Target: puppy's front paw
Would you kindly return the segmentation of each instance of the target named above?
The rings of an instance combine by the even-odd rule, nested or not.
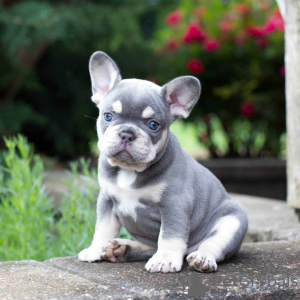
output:
[[[113,241],[112,239],[106,247],[105,246],[101,255],[101,257],[105,260],[107,260],[111,262],[124,262],[125,260],[125,254],[127,246],[123,242],[123,245],[121,245],[121,241],[123,240],[118,239],[114,239]]]
[[[183,260],[183,256],[181,253],[172,251],[158,251],[151,257],[145,266],[145,269],[149,272],[162,272],[160,273],[176,272],[180,271],[182,266]]]
[[[83,261],[91,262],[95,262],[103,260],[101,256],[102,248],[100,247],[94,247],[90,246],[90,247],[83,250],[78,254],[78,260]]]
[[[204,253],[200,251],[196,251],[191,253],[187,256],[187,262],[189,263],[190,267],[200,272],[215,272],[217,269],[217,265],[214,257],[211,255],[207,253]]]

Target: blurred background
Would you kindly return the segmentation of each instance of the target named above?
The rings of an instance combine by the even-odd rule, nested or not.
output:
[[[91,91],[88,64],[89,57],[94,51],[101,50],[108,53],[119,65],[123,78],[137,78],[150,80],[161,85],[175,77],[188,74],[198,77],[202,84],[202,95],[188,120],[175,122],[172,129],[186,150],[216,174],[230,191],[281,199],[286,199],[285,170],[285,110],[284,23],[274,0],[146,0],[104,0],[86,1],[80,0],[50,1],[1,0],[0,12],[0,135],[10,137],[22,132],[35,147],[35,151],[52,164],[58,165],[83,156],[97,158],[95,119],[99,112],[90,99]],[[0,149],[4,149],[4,143],[1,139]]]

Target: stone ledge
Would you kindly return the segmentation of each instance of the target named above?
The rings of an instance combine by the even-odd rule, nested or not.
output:
[[[109,299],[143,299],[147,298],[158,299],[273,299],[300,299],[300,241],[282,241],[278,242],[256,243],[244,244],[239,254],[228,262],[220,264],[217,273],[203,274],[191,271],[186,264],[181,272],[174,274],[149,274],[144,269],[144,262],[116,264],[107,262],[92,264],[80,262],[74,257],[53,258],[44,262],[29,261],[11,262],[0,263],[0,299]]]
[[[296,240],[300,240],[300,224],[294,209],[288,207],[286,203],[282,201],[239,194],[230,194],[232,198],[240,201],[245,208],[249,219],[249,228],[244,242],[260,242],[284,240],[289,241]]]

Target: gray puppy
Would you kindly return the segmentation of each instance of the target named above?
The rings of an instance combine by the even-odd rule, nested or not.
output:
[[[92,55],[89,65],[93,94],[92,99],[101,111],[97,120],[98,146],[101,153],[99,160],[98,177],[101,189],[97,204],[97,220],[95,232],[91,246],[79,253],[78,260],[92,262],[106,260],[113,262],[138,261],[149,259],[145,266],[148,272],[176,272],[181,270],[184,256],[192,268],[202,272],[217,271],[217,263],[232,256],[238,252],[248,227],[247,216],[242,206],[236,201],[231,199],[218,179],[207,169],[199,164],[181,148],[177,139],[169,130],[171,123],[180,118],[187,118],[200,95],[201,87],[197,78],[190,76],[178,77],[161,87],[149,81],[134,79],[122,80],[117,66],[113,60],[103,52],[97,52]],[[135,240],[117,239],[121,225],[125,227]]]

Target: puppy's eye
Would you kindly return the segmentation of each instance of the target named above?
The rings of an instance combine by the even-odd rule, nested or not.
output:
[[[105,113],[104,115],[104,119],[108,122],[112,121],[113,117],[111,113]]]
[[[151,130],[157,130],[159,126],[159,123],[155,121],[151,121],[148,126]]]

